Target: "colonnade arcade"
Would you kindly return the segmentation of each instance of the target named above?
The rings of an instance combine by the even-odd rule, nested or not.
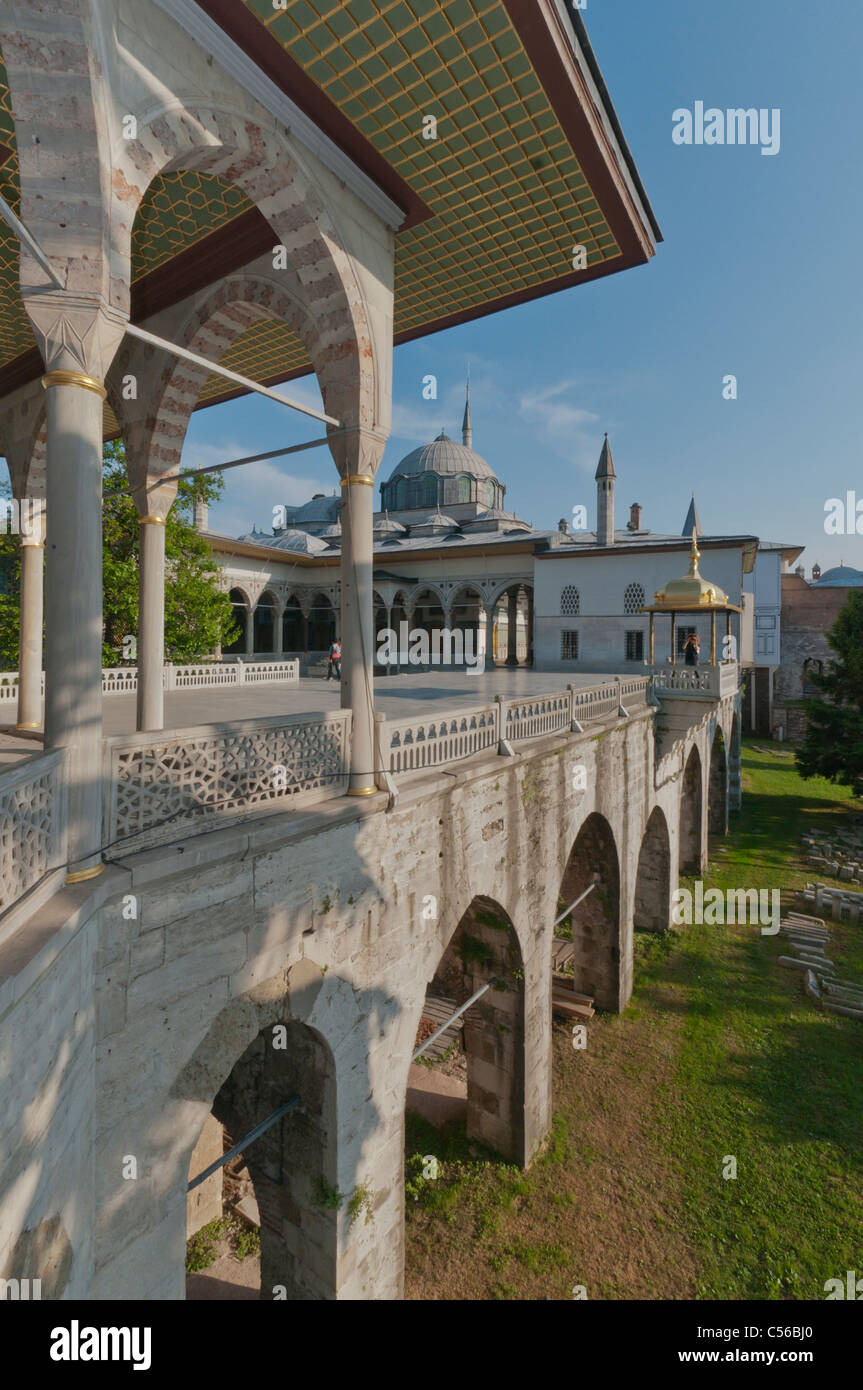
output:
[[[139,515],[138,729],[163,728],[165,521],[174,501],[187,423],[213,368],[249,326],[268,317],[288,326],[305,348],[321,390],[329,446],[342,486],[341,629],[343,648],[342,705],[352,709],[351,795],[373,793],[373,688],[365,665],[372,650],[372,516],[374,479],[389,430],[391,399],[393,231],[402,216],[393,204],[388,221],[343,184],[240,86],[218,95],[224,107],[204,98],[206,78],[177,91],[182,64],[153,52],[151,68],[128,65],[114,35],[106,39],[105,63],[90,62],[92,9],[73,0],[60,11],[36,1],[0,17],[0,39],[14,113],[20,185],[18,215],[30,238],[21,240],[20,293],[44,364],[44,374],[7,394],[0,404],[0,448],[7,459],[15,498],[44,500],[44,516],[22,540],[19,727],[35,730],[43,719],[39,696],[43,610],[45,619],[44,746],[66,750],[69,882],[101,873],[102,783],[102,498],[103,403],[108,399],[125,445],[130,489]],[[204,359],[200,366],[130,332],[134,217],[152,181],[178,171],[204,171],[238,187],[267,220],[286,267],[277,271],[272,254],[237,269],[146,319],[147,331]],[[122,138],[130,118],[134,118],[136,139]],[[57,42],[43,42],[46,23]]]

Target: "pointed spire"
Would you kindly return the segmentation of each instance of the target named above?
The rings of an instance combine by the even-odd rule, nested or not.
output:
[[[595,475],[595,479],[610,478],[616,477],[613,461],[610,448],[608,441],[608,435],[606,431],[599,461]]]
[[[691,500],[684,523],[682,533],[685,537],[691,534],[703,535],[703,531],[697,509],[693,492],[691,496]]]
[[[462,429],[463,441],[463,445],[468,448],[472,448],[472,425],[470,409],[470,369],[468,363],[467,370],[466,401]]]

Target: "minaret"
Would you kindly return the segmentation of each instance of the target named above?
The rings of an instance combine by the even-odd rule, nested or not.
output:
[[[614,500],[615,470],[606,432],[602,450],[595,476],[597,484],[597,520],[596,533],[598,545],[609,546],[614,545]]]
[[[470,408],[470,389],[469,366],[467,372],[466,401],[462,429],[463,441],[463,445],[468,448],[472,448],[472,426]]]
[[[685,536],[690,536],[694,529],[697,535],[703,535],[703,532],[698,513],[693,491],[691,495],[691,500],[684,523],[682,534]]]

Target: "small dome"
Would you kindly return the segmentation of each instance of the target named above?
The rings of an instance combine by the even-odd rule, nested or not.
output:
[[[317,497],[297,508],[292,510],[291,520],[295,523],[331,523],[337,521],[341,505],[341,497],[337,495],[328,497]]]
[[[391,520],[388,516],[384,516],[374,523],[373,530],[376,535],[384,535],[407,534],[407,528],[397,521]]]
[[[654,603],[656,607],[672,610],[714,609],[728,606],[728,596],[720,587],[705,580],[700,574],[698,568],[699,553],[694,532],[693,532],[689,571],[687,575],[669,582],[654,595]]]
[[[277,537],[270,537],[263,542],[275,549],[291,551],[297,553],[316,554],[326,550],[326,543],[305,531],[289,528],[280,532]]]
[[[818,580],[813,582],[813,587],[863,587],[863,572],[852,567],[842,564],[838,566],[822,572]]]

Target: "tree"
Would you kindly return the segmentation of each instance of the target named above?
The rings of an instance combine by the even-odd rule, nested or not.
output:
[[[797,763],[803,778],[819,776],[853,789],[856,794],[863,794],[863,590],[852,590],[832,629],[826,636],[838,659],[830,660],[824,673],[811,672],[809,678],[823,693],[824,697],[806,701],[807,727],[804,740],[797,754]]]
[[[218,644],[229,645],[238,634],[229,596],[218,585],[219,570],[207,542],[192,528],[195,500],[213,502],[223,491],[223,480],[211,474],[179,481],[177,495],[167,519],[165,542],[166,567],[164,631],[166,660],[179,663],[198,660],[212,652]],[[104,611],[103,658],[104,665],[135,664],[124,652],[125,638],[136,636],[138,617],[138,565],[139,527],[137,509],[129,494],[112,496],[128,486],[123,445],[119,440],[106,444],[104,452],[103,560]]]
[[[165,643],[166,659],[179,663],[195,661],[210,654],[218,644],[229,645],[238,634],[229,596],[218,587],[218,567],[206,542],[192,526],[195,499],[213,502],[224,488],[221,478],[206,475],[181,481],[166,526]],[[103,507],[103,665],[136,664],[123,639],[136,636],[138,617],[138,567],[139,527],[136,506],[125,490],[128,486],[123,444],[116,440],[105,445],[103,457],[104,502]],[[18,659],[20,538],[0,527],[0,670],[16,670]],[[0,498],[11,495],[7,484],[0,484]]]
[[[20,543],[18,535],[7,529],[5,519],[6,513],[2,503],[12,498],[11,486],[5,481],[0,483],[0,671],[16,670],[18,662],[18,625],[20,570]]]

